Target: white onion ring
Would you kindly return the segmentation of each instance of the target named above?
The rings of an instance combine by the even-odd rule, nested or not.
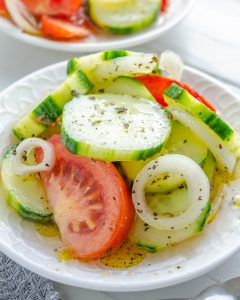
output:
[[[202,122],[198,120],[193,116],[185,110],[178,105],[175,104],[168,107],[167,109],[172,115],[175,118],[181,123],[186,126],[190,128],[208,147],[211,151],[215,157],[221,169],[229,171],[231,173],[232,173],[236,163],[236,156],[225,146],[223,141],[212,131]],[[221,145],[221,147],[218,146]]]
[[[19,10],[24,18],[33,26],[37,29],[39,26],[36,19],[33,15],[33,14],[30,13],[26,6],[22,1],[18,1],[18,4]]]
[[[21,5],[19,2],[19,0],[5,0],[5,4],[10,15],[15,24],[23,30],[29,33],[36,34],[40,33],[39,32],[39,30],[33,26],[30,22],[27,21],[21,13],[20,8],[21,10]]]
[[[17,147],[16,150],[16,155],[13,163],[14,163],[13,167],[16,174],[19,175],[25,175],[27,174],[51,170],[54,164],[55,160],[55,153],[52,145],[45,141],[39,138],[31,138],[23,140]],[[28,156],[31,150],[38,147],[43,150],[43,157],[42,162],[36,165],[28,165],[23,162],[22,157],[23,155]]]
[[[193,223],[201,214],[206,205],[209,200],[210,190],[209,180],[199,165],[191,159],[183,155],[177,154],[169,154],[167,155],[161,156],[155,159],[145,166],[137,176],[133,185],[132,196],[135,208],[140,218],[145,222],[156,229],[165,230],[176,230],[184,228]],[[155,176],[165,173],[176,173],[181,174],[186,181],[188,190],[189,206],[182,214],[174,217],[169,217],[155,214],[148,207],[145,196],[145,184]]]
[[[166,77],[179,81],[180,81],[182,76],[183,70],[183,62],[181,58],[175,53],[169,50],[165,50],[160,56],[159,61],[159,70],[167,73]]]

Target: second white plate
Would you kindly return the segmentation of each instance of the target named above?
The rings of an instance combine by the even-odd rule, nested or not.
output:
[[[0,31],[21,41],[26,43],[40,47],[45,48],[68,52],[93,52],[108,49],[118,49],[131,47],[148,42],[156,38],[176,25],[188,14],[195,0],[170,0],[170,6],[167,12],[161,15],[153,25],[144,30],[132,35],[120,35],[122,36],[113,35],[109,37],[93,37],[77,42],[63,42],[53,41],[43,37],[34,36],[24,33],[18,28],[6,19],[1,17],[0,18]]]

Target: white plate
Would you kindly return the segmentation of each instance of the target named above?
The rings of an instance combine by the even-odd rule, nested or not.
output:
[[[176,25],[182,20],[183,20],[190,10],[195,0],[170,0],[170,6],[168,11],[160,16],[155,24],[140,32],[132,35],[112,36],[107,38],[101,37],[97,38],[93,37],[84,40],[80,42],[58,42],[49,40],[45,38],[30,35],[24,33],[10,22],[4,18],[0,18],[0,30],[13,37],[24,42],[37,46],[45,48],[68,52],[93,52],[108,49],[118,49],[132,47],[147,42],[156,38]]]
[[[239,190],[234,191],[230,188],[226,188],[224,206],[214,222],[208,226],[204,234],[158,254],[151,254],[139,265],[126,270],[109,269],[97,263],[84,264],[77,261],[60,262],[54,249],[62,243],[56,238],[45,238],[38,234],[31,223],[24,221],[11,210],[6,205],[2,195],[0,195],[0,250],[20,264],[33,271],[55,281],[84,288],[112,291],[137,291],[165,287],[189,280],[210,271],[235,253],[240,249],[240,210],[229,205],[234,194],[240,191],[240,180],[234,184]],[[0,152],[4,149],[9,142],[9,133],[11,129],[8,123],[13,123],[33,107],[36,103],[65,78],[66,61],[38,71],[18,81],[0,94]],[[240,100],[233,94],[216,81],[209,77],[187,66],[184,71],[184,81],[211,100],[214,106],[235,126],[239,126],[240,106]]]

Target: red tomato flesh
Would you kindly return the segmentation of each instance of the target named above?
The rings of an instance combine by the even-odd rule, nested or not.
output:
[[[0,0],[0,15],[4,15],[7,14],[7,8],[6,8],[4,0]]]
[[[62,144],[59,135],[54,135],[48,141],[54,146],[56,157],[56,161],[52,171],[40,173],[44,185],[49,202],[53,209],[55,221],[59,228],[63,242],[68,247],[74,251],[77,258],[96,258],[106,253],[107,250],[116,248],[123,242],[132,226],[134,219],[135,212],[132,201],[130,192],[127,185],[113,164],[94,160],[89,158],[73,156]],[[41,161],[41,151],[37,150],[36,153],[37,160]]]
[[[83,2],[83,0],[22,0],[25,5],[26,5],[30,12],[36,15],[40,15],[44,14],[51,15],[59,15],[70,16],[76,13],[81,6]]]
[[[167,11],[169,4],[169,0],[162,0],[161,11],[162,13],[163,11],[163,13]]]
[[[167,104],[164,100],[163,93],[172,83],[176,83],[177,84],[186,90],[192,95],[206,106],[211,110],[215,112],[215,108],[211,105],[211,103],[202,96],[200,95],[194,90],[184,83],[181,83],[175,80],[160,76],[144,75],[145,76],[140,76],[135,78],[137,79],[145,85],[152,94],[157,101],[163,106],[166,108]]]
[[[57,39],[68,39],[79,38],[83,38],[89,35],[90,31],[86,28],[85,27],[76,25],[68,21],[63,20],[58,18],[49,17],[45,15],[43,15],[41,19],[42,25],[42,33],[47,36]]]

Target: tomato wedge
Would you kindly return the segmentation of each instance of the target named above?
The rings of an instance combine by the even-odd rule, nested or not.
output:
[[[0,15],[6,15],[7,13],[7,8],[6,8],[4,0],[0,0]]]
[[[48,17],[50,16],[43,15],[41,19],[42,25],[42,33],[47,36],[57,39],[68,39],[79,38],[83,38],[89,35],[90,33],[88,29],[84,27],[76,25],[68,21],[63,20],[58,18]]]
[[[169,4],[169,0],[162,0],[161,11],[162,13],[163,11],[163,13],[167,11]]]
[[[194,90],[184,83],[181,83],[175,80],[172,80],[168,78],[160,76],[145,75],[143,76],[135,77],[146,86],[158,102],[163,106],[167,106],[166,102],[164,101],[163,94],[164,90],[168,88],[172,83],[175,83],[187,90],[188,92],[201,102],[211,110],[215,112],[215,108],[211,105],[211,103],[202,96],[200,95]]]
[[[52,170],[48,172],[43,172],[41,176],[50,204],[53,208],[55,221],[59,228],[64,244],[75,252],[76,257],[81,258],[96,258],[106,253],[107,250],[114,249],[120,245],[126,237],[133,223],[135,212],[132,201],[130,192],[127,185],[113,164],[82,157],[77,157],[72,154],[62,145],[59,135],[54,135],[48,141],[54,146],[56,157],[56,162]],[[41,160],[41,151],[36,151],[37,161]]]
[[[36,15],[40,15],[44,14],[51,15],[59,15],[70,16],[76,13],[81,6],[83,2],[83,0],[22,0],[27,7],[30,12]]]

